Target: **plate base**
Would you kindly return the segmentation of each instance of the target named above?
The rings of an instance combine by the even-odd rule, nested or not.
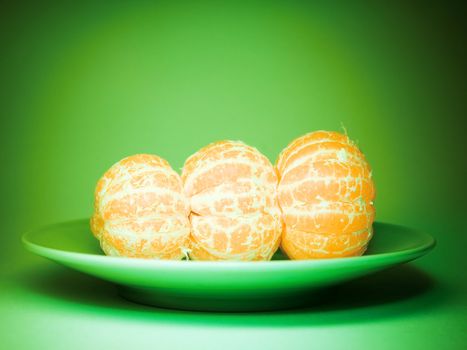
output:
[[[287,293],[287,295],[275,295],[265,296],[264,293],[258,293],[258,296],[253,296],[252,293],[244,296],[224,295],[223,297],[215,296],[198,295],[187,293],[182,294],[173,290],[166,291],[159,289],[154,289],[122,286],[121,284],[118,288],[119,295],[127,300],[141,304],[163,308],[196,311],[236,312],[270,311],[283,310],[304,307],[317,303],[324,297],[325,289],[294,293]]]

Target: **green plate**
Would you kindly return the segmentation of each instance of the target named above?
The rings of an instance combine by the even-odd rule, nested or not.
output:
[[[332,285],[415,259],[429,252],[435,245],[435,241],[430,235],[397,225],[378,223],[374,224],[374,236],[365,255],[359,257],[296,261],[288,260],[278,251],[272,261],[262,262],[165,261],[110,257],[103,255],[96,240],[92,236],[87,219],[57,224],[23,234],[23,242],[30,251],[77,270],[117,284],[121,295],[127,299],[141,303],[163,307],[194,310],[219,311],[251,311],[280,309],[297,307],[319,301],[319,295],[324,291],[323,287]]]

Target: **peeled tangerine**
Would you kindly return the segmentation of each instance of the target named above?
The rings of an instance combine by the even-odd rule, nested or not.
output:
[[[187,246],[190,229],[188,201],[184,195],[180,176],[172,169],[167,161],[155,155],[141,154],[125,158],[111,167],[98,182],[95,193],[94,215],[91,220],[91,230],[100,241],[101,246],[106,255],[159,259],[181,259],[184,255],[184,250]]]
[[[375,195],[375,190],[370,168],[364,156],[354,143],[347,136],[336,132],[316,131],[295,139],[280,154],[276,164],[280,178],[278,189],[278,199],[282,210],[285,227],[282,238],[281,249],[292,259],[305,259],[356,256],[363,254],[372,235],[372,225],[375,213],[373,202]]]
[[[280,243],[281,227],[280,210],[278,206],[276,192],[278,179],[274,169],[269,160],[256,149],[241,142],[229,141],[220,141],[206,146],[186,160],[182,173],[185,192],[190,201],[192,231],[190,237],[190,257],[194,260],[270,260]]]

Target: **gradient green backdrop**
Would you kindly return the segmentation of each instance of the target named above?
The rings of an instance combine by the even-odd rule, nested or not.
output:
[[[0,250],[0,343],[6,348],[143,348],[142,344],[163,349],[216,348],[343,348],[387,348],[415,346],[457,348],[467,347],[466,213],[466,119],[465,28],[461,25],[466,13],[457,4],[392,4],[283,1],[257,2],[123,2],[22,1],[0,4],[1,223]],[[44,224],[91,215],[94,184],[108,167],[125,156],[141,152],[159,154],[179,170],[187,156],[211,141],[236,138],[257,147],[273,161],[291,139],[316,129],[342,130],[341,124],[364,151],[372,167],[377,187],[377,220],[408,225],[431,233],[439,240],[436,250],[422,260],[335,288],[327,304],[308,309],[264,314],[213,314],[153,309],[120,300],[111,285],[66,269],[25,252],[20,243],[20,233]]]

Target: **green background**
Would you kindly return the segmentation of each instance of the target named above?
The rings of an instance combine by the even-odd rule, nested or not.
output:
[[[421,346],[425,348],[467,348],[466,208],[466,87],[465,11],[453,2],[434,5],[417,2],[392,4],[284,1],[196,2],[23,2],[0,4],[1,205],[2,233],[0,237],[0,342],[8,348],[121,348],[156,347],[168,349],[206,348],[360,348],[385,348]],[[377,190],[377,220],[415,227],[433,234],[439,243],[434,252],[419,261],[351,282],[333,289],[327,302],[307,309],[255,314],[217,314],[162,310],[141,306],[120,299],[111,285],[64,268],[26,252],[20,242],[21,233],[44,224],[90,216],[95,182],[112,163],[134,153],[157,153],[179,170],[188,156],[207,143],[221,139],[239,139],[256,147],[272,160],[295,137],[317,129],[342,130],[342,124],[365,153],[373,169]]]

